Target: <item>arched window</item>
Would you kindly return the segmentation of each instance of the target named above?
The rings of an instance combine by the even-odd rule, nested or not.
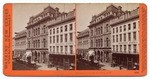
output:
[[[46,29],[46,25],[44,25],[43,28],[43,33],[47,32],[46,31],[45,27]]]
[[[98,45],[98,40],[96,38],[96,48]]]
[[[98,34],[100,34],[100,26],[98,29]]]
[[[109,27],[107,23],[106,25],[106,31],[107,33],[109,31]]]
[[[103,47],[103,40],[101,38],[101,47]]]
[[[43,39],[43,46],[46,47],[46,41],[47,40]]]
[[[28,35],[30,38],[30,32],[29,30]]]
[[[108,48],[109,44],[109,40],[110,39],[106,38],[106,45]]]
[[[35,40],[36,47],[37,49],[37,40]]]
[[[99,48],[101,43],[100,40],[101,39],[98,39],[99,44],[98,42],[99,46],[98,44]]]
[[[91,30],[91,36],[93,36],[93,30]]]
[[[38,40],[38,47],[40,47],[40,40]]]
[[[40,28],[38,28],[38,33],[40,36]]]
[[[37,32],[38,30],[36,28],[36,35],[38,35]]]

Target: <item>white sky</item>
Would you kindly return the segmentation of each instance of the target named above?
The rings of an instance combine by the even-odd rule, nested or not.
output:
[[[41,4],[33,4],[29,3],[31,4],[13,4],[13,35],[14,37],[14,32],[18,32],[23,30],[27,28],[24,27],[26,27],[30,17],[36,15],[44,10],[44,8],[48,6],[49,5],[53,7],[54,8],[58,7],[61,13],[62,12],[68,12],[73,10],[74,8],[75,10],[75,5],[73,4],[51,4],[47,3],[43,4],[45,3]]]
[[[13,4],[13,33],[16,32],[26,29],[25,27],[27,26],[27,22],[28,22],[30,17],[35,15],[43,11],[43,9],[49,5],[53,7],[53,8],[58,7],[61,12],[65,12],[72,11],[75,7],[75,5],[70,3],[71,4],[51,4],[47,3],[39,4],[33,4],[29,3],[31,4]],[[96,14],[96,15],[105,10],[107,6],[111,5],[108,2],[107,4],[101,3],[97,4],[91,3],[93,4],[88,3],[90,4],[86,3],[88,4],[77,4],[76,9],[77,12],[76,13],[77,29],[77,31],[81,31],[89,27],[86,26],[88,26],[90,21],[91,21],[93,15]],[[138,7],[138,4],[130,4],[132,3],[128,4],[127,3],[125,4],[115,4],[113,5],[118,6],[120,5],[124,11],[127,10],[132,10]],[[14,34],[13,35],[14,37]]]
[[[93,15],[96,15],[100,13],[105,10],[107,9],[105,8],[111,4],[112,3],[108,4],[110,3],[105,4],[107,3],[104,4],[104,3],[99,4],[101,3],[97,4],[99,3],[95,4],[89,4],[91,3],[87,4],[78,4],[76,8],[78,9],[76,9],[77,13],[77,16],[76,14],[77,20],[76,19],[77,23],[77,31],[81,31],[89,27],[86,27],[91,23],[89,23],[91,20]],[[127,3],[125,4],[114,4],[112,5],[118,6],[122,6],[122,10],[124,11],[127,10],[131,10],[135,9],[140,5],[138,4],[130,4],[132,3],[128,4]]]

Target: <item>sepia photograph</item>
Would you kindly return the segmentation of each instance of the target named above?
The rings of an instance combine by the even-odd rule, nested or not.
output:
[[[77,66],[77,70],[138,70],[139,68],[139,4],[131,3],[113,3],[115,4],[110,3],[100,4],[101,3],[98,3],[94,4],[77,4],[76,11],[77,13],[76,17],[77,29],[77,38],[78,42],[77,47],[77,60],[76,58]]]
[[[44,4],[13,4],[13,46],[12,55],[13,59],[12,64],[13,65],[12,69],[15,70],[76,70],[74,69],[81,70],[139,70],[139,4],[133,3],[113,3],[115,4],[110,3],[80,4],[67,4],[63,3],[63,4],[46,3]]]
[[[75,28],[76,30],[75,23],[75,4],[56,4],[44,3],[42,4],[13,4],[13,43],[12,47],[13,47],[12,53],[13,53],[12,69],[15,70],[74,70],[75,68],[75,50],[76,52],[75,45]]]
[[[134,0],[131,4],[130,0],[128,3],[124,2],[111,1],[111,2],[106,1],[106,2],[101,1],[95,2],[84,1],[75,2],[65,1],[53,3],[53,1],[49,1],[45,2],[41,2],[33,3],[35,2],[27,3],[24,2],[20,3],[3,3],[2,12],[2,16],[3,20],[2,25],[3,30],[2,41],[2,57],[2,72],[3,76],[7,77],[105,77],[112,77],[116,76],[125,77],[137,76],[139,77],[146,76],[148,71],[147,67],[148,60],[147,45],[148,23],[147,24],[148,16],[148,6],[146,3],[134,2]]]

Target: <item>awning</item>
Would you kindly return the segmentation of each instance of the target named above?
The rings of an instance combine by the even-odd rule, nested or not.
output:
[[[89,50],[85,57],[85,60],[90,60],[90,56],[94,55],[94,51],[93,50]]]
[[[30,51],[26,51],[26,57],[32,56],[32,52]]]
[[[90,56],[94,55],[94,51],[92,50],[91,49],[88,53],[89,57]]]
[[[26,62],[27,58],[27,57],[32,56],[32,52],[30,51],[25,51],[27,52],[23,55],[22,60],[25,60]]]

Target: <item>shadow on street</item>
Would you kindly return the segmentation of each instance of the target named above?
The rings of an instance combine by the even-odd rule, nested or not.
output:
[[[80,60],[77,60],[77,70],[101,70],[101,67],[105,65],[101,65],[94,63],[92,63],[88,61],[82,59],[78,59]]]

